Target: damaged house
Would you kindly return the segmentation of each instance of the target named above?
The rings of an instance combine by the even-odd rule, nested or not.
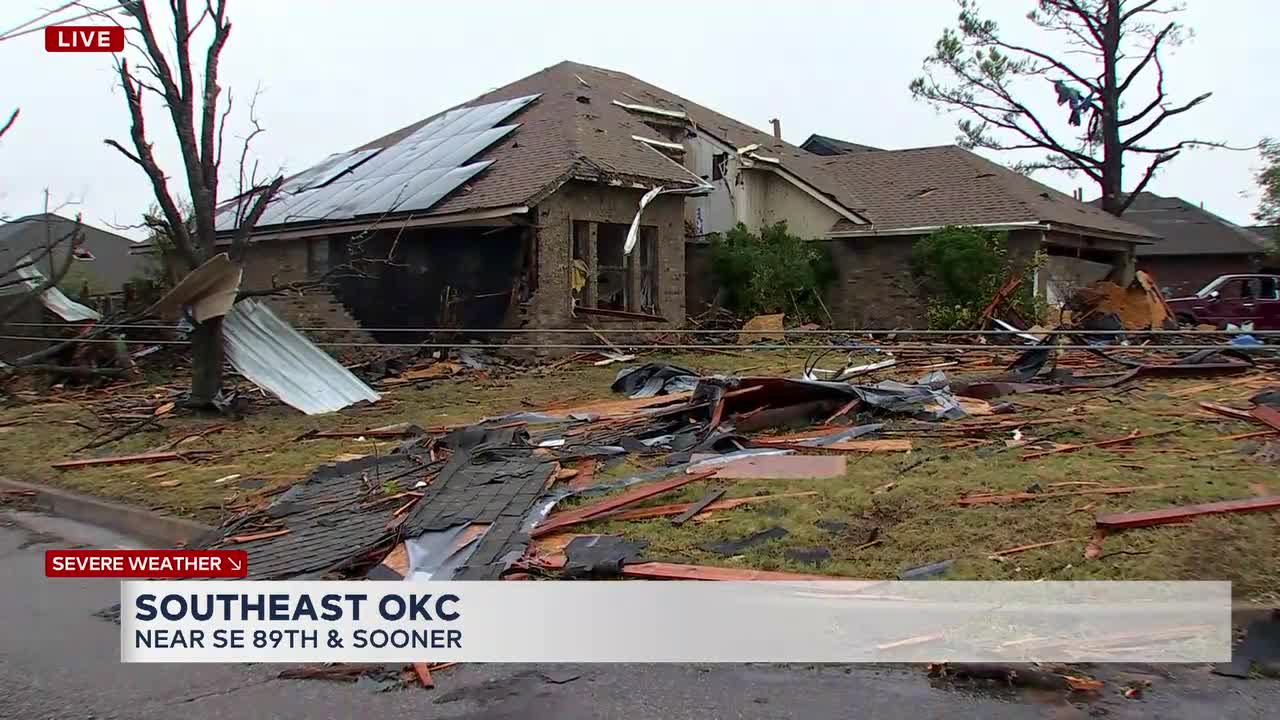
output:
[[[257,225],[246,263],[245,287],[258,288],[331,276],[333,291],[288,298],[282,312],[296,325],[350,327],[353,317],[384,341],[411,342],[426,338],[420,333],[380,333],[383,328],[563,328],[588,319],[593,324],[635,323],[680,325],[684,317],[684,196],[706,191],[706,184],[678,161],[675,113],[627,104],[627,94],[612,84],[620,75],[564,62],[348,152],[338,154],[288,179]],[[648,202],[636,231],[633,252],[623,252],[643,197],[656,187],[663,190]],[[220,231],[235,227],[237,203],[231,202],[220,216]]]
[[[1220,275],[1253,273],[1261,271],[1267,251],[1265,238],[1259,232],[1238,226],[1192,203],[1177,197],[1165,197],[1149,192],[1140,192],[1123,215],[1127,221],[1143,226],[1161,237],[1160,242],[1137,249],[1137,267],[1152,274],[1168,297],[1192,295]]]
[[[1092,276],[1097,271],[1132,273],[1133,248],[1153,235],[955,147],[888,152],[827,142],[825,156],[784,142],[777,120],[768,134],[623,73],[565,61],[428,119],[328,159],[288,179],[255,228],[245,273],[245,286],[255,289],[324,278],[329,288],[270,300],[293,325],[311,328],[351,328],[358,322],[381,341],[416,342],[429,334],[400,328],[547,329],[594,327],[653,329],[678,326],[715,295],[706,237],[742,223],[752,230],[784,220],[793,234],[831,243],[840,281],[832,291],[833,321],[840,326],[880,327],[919,324],[925,303],[908,289],[910,240],[946,224],[977,224],[1011,230],[1011,242],[1031,253],[1043,247],[1063,265],[1062,275]],[[243,203],[232,200],[219,217],[219,230],[232,231]],[[1041,290],[1053,291],[1047,274]]]
[[[1012,257],[1030,259],[1039,251],[1046,259],[1036,275],[1036,291],[1053,306],[1066,300],[1074,289],[1108,277],[1125,286],[1133,280],[1136,252],[1158,239],[1153,231],[1115,217],[962,148],[953,145],[888,151],[861,151],[824,158],[821,166],[839,182],[847,195],[874,223],[866,227],[839,221],[825,236],[833,240],[832,251],[841,277],[832,292],[832,311],[856,327],[923,327],[927,306],[908,271],[913,242],[947,225],[968,225],[1006,232]]]

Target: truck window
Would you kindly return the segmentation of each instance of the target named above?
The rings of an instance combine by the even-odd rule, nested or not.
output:
[[[1258,298],[1266,300],[1280,300],[1280,280],[1274,277],[1259,278],[1260,288]]]

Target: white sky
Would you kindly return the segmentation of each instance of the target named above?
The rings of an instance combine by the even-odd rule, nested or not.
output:
[[[786,140],[799,144],[813,131],[886,149],[945,144],[955,139],[954,120],[911,98],[908,85],[944,27],[954,24],[956,8],[950,0],[742,2],[735,0],[630,3],[549,1],[412,2],[399,0],[230,0],[231,34],[219,76],[239,96],[236,133],[244,132],[245,100],[261,84],[258,113],[267,130],[253,145],[264,167],[293,171],[565,59],[624,71],[762,129],[779,116]],[[45,187],[56,204],[72,200],[93,224],[131,224],[154,201],[143,171],[101,141],[110,136],[128,146],[128,114],[107,55],[45,53],[42,32],[0,43],[0,109],[23,108],[18,124],[0,143],[0,215],[15,216],[41,211]],[[1190,0],[1182,19],[1197,35],[1165,61],[1167,87],[1175,101],[1213,90],[1208,103],[1167,123],[1165,140],[1196,136],[1250,146],[1263,136],[1280,136],[1280,84],[1275,78],[1280,4],[1266,0]],[[1256,153],[1200,150],[1184,154],[1162,170],[1148,189],[1196,202],[1236,223],[1249,224],[1257,200],[1252,175],[1257,165]],[[149,127],[163,164],[178,185],[183,177],[166,119],[153,98]],[[1021,40],[1031,42],[1022,14],[1034,4],[1028,0],[985,0],[983,7]],[[59,0],[6,0],[0,4],[0,30],[27,21]],[[1099,193],[1087,177],[1036,176],[1067,192],[1082,186],[1088,199]],[[1065,113],[1053,106],[1052,86],[1031,86],[1061,133],[1067,129]],[[1126,188],[1136,183],[1139,168],[1129,167]]]

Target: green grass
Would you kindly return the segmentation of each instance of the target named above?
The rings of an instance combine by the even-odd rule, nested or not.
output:
[[[1058,396],[1026,395],[1013,397],[1027,420],[1074,406],[1079,410],[1062,424],[1030,427],[1023,432],[1058,442],[1085,442],[1176,427],[1176,434],[1135,441],[1133,453],[1088,449],[1022,462],[1020,449],[1003,449],[1008,433],[986,436],[990,444],[969,450],[939,447],[961,436],[913,433],[914,452],[851,456],[845,477],[825,480],[701,481],[643,504],[697,500],[714,483],[727,483],[727,497],[809,491],[817,496],[776,500],[715,513],[710,521],[674,526],[667,520],[597,522],[574,529],[578,532],[618,532],[650,542],[649,554],[656,559],[870,578],[892,578],[905,568],[950,559],[956,562],[948,577],[966,579],[1218,579],[1234,581],[1237,597],[1254,602],[1280,602],[1280,513],[1238,514],[1199,519],[1187,525],[1131,530],[1108,537],[1099,560],[1082,557],[1097,513],[1149,509],[1280,492],[1277,469],[1238,451],[1251,441],[1222,441],[1223,436],[1258,430],[1258,425],[1227,419],[1204,421],[1190,419],[1198,400],[1235,400],[1250,393],[1237,388],[1172,399],[1165,393],[1213,381],[1196,379],[1177,381],[1143,380],[1135,389]],[[164,431],[143,433],[80,457],[145,451],[213,424],[230,423],[229,429],[186,447],[219,449],[219,456],[198,462],[91,468],[59,472],[48,466],[92,438],[92,433],[62,420],[92,421],[92,413],[74,404],[0,410],[0,423],[41,413],[41,417],[0,430],[0,475],[46,483],[213,521],[260,491],[240,487],[246,481],[265,478],[267,488],[291,482],[340,454],[374,452],[375,444],[351,439],[297,441],[308,430],[363,429],[407,421],[426,427],[461,423],[559,402],[584,402],[606,398],[618,367],[572,364],[544,374],[535,372],[494,379],[462,378],[388,390],[382,403],[312,418],[280,405],[257,409],[242,422],[174,416],[163,419]],[[1037,482],[1043,487],[1062,481],[1089,481],[1112,485],[1172,485],[1125,495],[1065,497],[1000,505],[963,507],[954,500],[976,492],[1018,492]],[[668,358],[701,371],[797,375],[804,359],[801,355],[702,353]],[[729,559],[700,549],[704,543],[741,537],[775,525],[788,529],[789,536]],[[833,558],[817,566],[786,560],[785,548],[829,547]],[[1071,541],[991,561],[992,551],[1059,539]],[[639,471],[653,458],[632,459],[599,475],[618,478]],[[849,523],[848,533],[831,533],[815,526],[821,518]],[[882,543],[857,550],[874,526]],[[917,426],[896,420],[888,430],[907,433]],[[213,481],[238,472],[240,479],[216,485]],[[394,448],[394,442],[382,442],[378,453]],[[1069,512],[1093,502],[1088,511]]]

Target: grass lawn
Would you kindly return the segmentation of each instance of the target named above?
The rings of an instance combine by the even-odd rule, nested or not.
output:
[[[1136,510],[1280,493],[1277,466],[1251,456],[1259,440],[1227,440],[1223,437],[1261,429],[1249,422],[1196,416],[1197,400],[1236,401],[1250,392],[1235,386],[1176,396],[1177,391],[1234,380],[1197,378],[1177,381],[1145,380],[1118,390],[1061,395],[1023,395],[1008,397],[1020,408],[1014,417],[1032,420],[1053,412],[1062,422],[1023,428],[1028,438],[1049,438],[1058,443],[1079,443],[1119,437],[1134,431],[1176,430],[1172,434],[1135,441],[1129,448],[1091,448],[1023,461],[1025,449],[1005,447],[1010,431],[972,436],[987,443],[963,448],[944,448],[967,436],[923,431],[908,421],[893,421],[886,430],[914,440],[913,452],[849,455],[846,476],[830,480],[703,480],[644,504],[697,500],[713,485],[725,485],[728,497],[813,491],[818,494],[746,505],[676,527],[669,520],[603,521],[574,528],[575,532],[614,532],[648,541],[653,559],[887,579],[908,567],[953,559],[949,579],[1220,579],[1234,581],[1238,600],[1280,603],[1280,512],[1205,517],[1185,525],[1130,530],[1107,537],[1098,559],[1083,558],[1097,512]],[[0,476],[61,486],[215,522],[252,494],[303,478],[312,467],[342,455],[387,452],[396,442],[296,439],[309,430],[365,429],[407,421],[426,427],[461,423],[555,403],[567,404],[605,398],[618,367],[570,364],[545,373],[532,372],[499,379],[464,377],[387,390],[380,404],[312,418],[277,404],[257,409],[242,422],[166,415],[163,430],[141,433],[79,457],[147,451],[218,424],[228,429],[182,445],[189,449],[216,449],[218,454],[198,461],[87,468],[60,472],[49,467],[95,435],[71,420],[93,425],[94,415],[81,400],[50,404],[57,396],[0,411]],[[700,371],[798,375],[804,355],[699,353],[665,358]],[[1122,486],[1166,484],[1170,487],[1117,495],[1086,495],[967,507],[954,503],[961,496],[983,492],[1020,492],[1037,483],[1044,492],[1086,489],[1091,485],[1050,487],[1067,482]],[[728,558],[699,548],[706,543],[742,537],[775,526],[788,530],[786,536]],[[832,558],[816,566],[787,559],[786,549],[827,547]],[[1065,542],[992,560],[992,552],[1059,539]],[[843,522],[848,529],[833,532],[816,526],[819,520]],[[626,474],[634,465],[608,470],[609,475]],[[660,462],[660,458],[637,458],[630,463]],[[878,543],[864,547],[874,530]],[[917,374],[904,368],[899,380]]]

